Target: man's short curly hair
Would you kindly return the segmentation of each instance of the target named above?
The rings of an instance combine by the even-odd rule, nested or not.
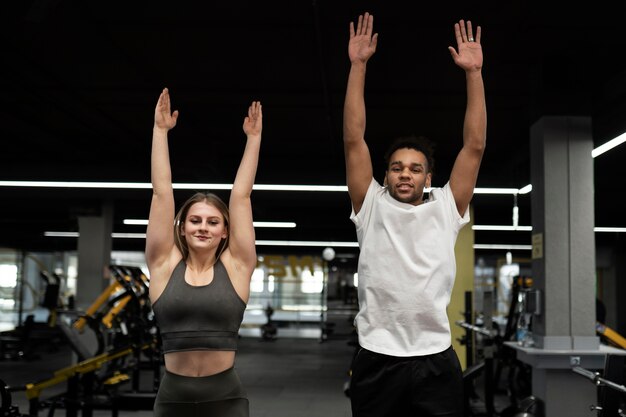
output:
[[[434,144],[427,138],[423,136],[418,136],[413,135],[396,138],[390,146],[385,154],[385,159],[386,167],[388,168],[392,154],[397,150],[406,148],[415,150],[424,154],[427,160],[428,165],[427,170],[428,173],[433,173],[434,167],[434,160],[433,156],[434,152]]]

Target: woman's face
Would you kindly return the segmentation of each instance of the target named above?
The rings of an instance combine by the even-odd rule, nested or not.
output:
[[[222,214],[216,207],[205,202],[199,202],[194,204],[190,207],[181,230],[181,234],[185,239],[190,249],[210,249],[217,248],[220,242],[228,236],[228,231]]]

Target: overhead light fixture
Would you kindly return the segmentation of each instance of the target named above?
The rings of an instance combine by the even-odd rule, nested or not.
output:
[[[626,132],[617,137],[594,149],[593,149],[591,153],[593,159],[600,155],[608,151],[625,142],[626,142]],[[512,193],[521,195],[526,194],[532,191],[532,184],[529,184],[517,190],[517,193]],[[478,187],[475,191],[475,195],[480,193]],[[504,192],[496,192],[499,194],[507,194]],[[497,190],[507,190],[505,189],[494,189]]]
[[[273,184],[275,185],[267,184],[253,184],[253,190],[274,191],[318,191],[331,192],[347,192],[348,190],[347,186],[343,185],[336,186],[330,185],[287,185]],[[233,187],[231,186],[229,189]]]
[[[152,189],[152,183],[116,182],[59,181],[0,181],[0,187],[30,187],[53,188],[82,188],[105,189]],[[267,191],[300,191],[345,192],[348,190],[346,185],[295,185],[273,184],[254,184],[252,189]],[[232,184],[204,183],[172,183],[173,189],[201,189],[228,190],[232,189]],[[519,189],[513,188],[485,188],[479,187],[474,190],[474,194],[526,194],[532,190],[532,184],[528,185]],[[592,150],[591,156],[594,158],[612,149],[626,141],[626,132]],[[426,188],[425,191],[430,193],[430,188]]]
[[[146,235],[145,233],[112,233],[112,237],[115,238],[119,238],[138,239],[145,239]]]
[[[301,241],[279,240],[257,240],[255,245],[262,246],[283,246],[306,247],[351,247],[358,248],[358,242],[334,241]]]
[[[313,241],[279,240],[258,240],[255,245],[264,246],[305,246],[354,247],[358,247],[358,242]],[[471,230],[480,231],[523,231],[525,232],[532,231],[532,226],[483,225],[473,225]],[[78,238],[80,232],[45,231],[43,236],[50,237]],[[146,233],[127,233],[115,232],[111,234],[113,238],[128,238],[145,239]],[[621,233],[626,233],[626,227],[594,227],[594,232]],[[477,245],[473,248],[478,249],[502,249],[492,247],[493,245]],[[293,227],[291,226],[255,226],[256,227]],[[260,222],[263,223],[276,223],[274,222]]]
[[[252,226],[259,228],[296,228],[296,223],[294,222],[280,222],[258,221],[254,221]]]
[[[100,189],[152,189],[152,183],[114,182],[96,182],[74,181],[0,181],[0,186],[5,187],[23,187],[46,188],[77,188]],[[252,189],[263,191],[294,191],[317,192],[347,192],[347,186],[321,185],[293,185],[271,184],[254,184]],[[202,183],[172,183],[173,188],[179,190],[185,189],[198,190],[202,189],[221,190],[231,190],[234,184]]]
[[[0,181],[0,186],[7,187],[27,187],[42,188],[77,188],[100,189],[147,189],[152,188],[150,183],[117,182],[95,182],[73,181]]]
[[[334,241],[309,241],[275,240],[258,240],[254,243],[258,246],[282,246],[305,247],[358,247],[358,242]],[[46,231],[43,236],[52,237],[77,238],[80,236],[79,232],[68,232]],[[145,233],[113,233],[110,235],[114,238],[128,238],[145,239],[146,235]]]
[[[473,225],[471,230],[482,231],[532,231],[532,226],[518,226],[496,225]]]
[[[476,250],[532,250],[532,245],[527,245],[505,244],[474,244],[473,247]]]
[[[75,238],[79,237],[79,233],[77,232],[70,232],[50,231],[45,231],[43,236],[50,237],[58,237]]]
[[[295,228],[297,223],[293,222],[280,222],[258,221],[253,222],[253,226],[259,228]],[[145,219],[124,219],[122,224],[129,225],[147,225],[149,220]]]
[[[626,227],[594,227],[594,231],[597,232],[609,232],[626,233]]]
[[[496,225],[473,225],[471,230],[482,231],[532,231],[532,226],[518,226]],[[594,232],[599,232],[622,233],[626,233],[626,227],[594,227]]]
[[[486,188],[478,187],[474,189],[474,194],[509,194],[514,195],[518,194],[519,190],[520,189],[514,188]]]
[[[626,141],[626,132],[622,134],[611,140],[596,148],[592,150],[591,155],[593,159],[600,155],[612,149]]]
[[[592,150],[591,155],[593,159],[600,155],[612,149],[626,141],[626,132],[596,148]],[[529,184],[519,189],[519,194],[526,194],[532,191],[532,184]]]
[[[128,225],[146,225],[148,224],[148,220],[146,219],[124,219],[123,222],[123,224]]]
[[[77,238],[80,236],[79,232],[67,232],[49,231],[44,232],[44,236],[49,237]],[[120,238],[141,239],[145,239],[146,235],[145,233],[114,233],[110,234],[112,238]]]
[[[59,181],[0,181],[0,187],[48,188],[75,188],[98,189],[152,189],[151,183],[115,182]],[[347,192],[348,188],[344,185],[297,185],[275,184],[253,184],[253,190],[262,191],[286,191],[309,192]],[[232,190],[232,184],[206,183],[172,183],[173,189],[180,190]],[[522,189],[512,188],[482,187],[476,187],[473,194],[492,194],[509,195],[524,194],[530,191],[522,192],[528,185]],[[430,192],[432,188],[425,188],[425,192]]]

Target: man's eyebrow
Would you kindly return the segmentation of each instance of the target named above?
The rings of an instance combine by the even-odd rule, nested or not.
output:
[[[423,164],[418,162],[415,162],[411,163],[411,166],[417,166],[421,167],[425,165]],[[393,161],[389,163],[391,164],[389,165],[401,165],[402,163],[402,161]]]

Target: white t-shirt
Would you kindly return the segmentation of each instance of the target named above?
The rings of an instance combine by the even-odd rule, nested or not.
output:
[[[351,220],[355,223],[360,250],[358,269],[358,293],[360,309],[355,319],[360,345],[369,350],[383,354],[402,357],[426,355],[442,352],[451,345],[450,329],[446,309],[449,303],[456,272],[454,248],[459,230],[469,221],[468,209],[462,218],[458,212],[449,184],[441,188],[432,189],[428,200],[417,206],[397,201],[376,181],[372,179],[359,214],[351,213]]]

